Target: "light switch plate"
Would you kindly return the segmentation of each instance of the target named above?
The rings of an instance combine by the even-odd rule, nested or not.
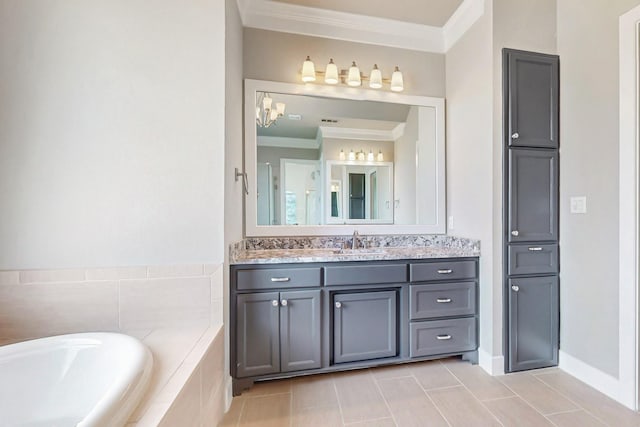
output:
[[[575,197],[571,197],[570,200],[570,212],[573,214],[587,214],[586,196],[577,196]]]

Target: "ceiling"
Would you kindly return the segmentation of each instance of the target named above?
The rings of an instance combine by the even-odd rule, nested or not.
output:
[[[280,2],[303,6],[375,17],[431,26],[442,27],[461,4],[463,0],[403,0],[399,1],[383,0],[274,0]]]
[[[355,129],[384,130],[389,131],[393,129],[400,123],[405,122],[409,111],[409,106],[401,104],[367,101],[358,101],[286,94],[270,93],[274,106],[276,102],[284,102],[286,106],[284,116],[276,121],[276,125],[266,128],[258,127],[257,132],[259,136],[274,136],[290,138],[299,138],[315,140],[319,126]],[[301,115],[301,120],[289,120],[289,114]],[[323,123],[322,119],[337,120],[337,123]]]

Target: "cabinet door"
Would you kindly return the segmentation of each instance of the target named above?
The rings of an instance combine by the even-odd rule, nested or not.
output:
[[[508,363],[510,372],[557,365],[558,361],[559,307],[559,288],[557,275],[548,277],[513,279],[508,280],[509,290],[509,345],[510,349]]]
[[[302,291],[283,292],[279,295],[281,299],[280,318],[281,369],[283,372],[317,368],[321,367],[321,341],[320,290]]]
[[[397,291],[378,291],[359,293],[335,294],[333,298],[334,324],[334,363],[339,363],[397,356]]]
[[[236,340],[237,350],[237,377],[245,377],[279,372],[280,368],[279,315],[279,292],[274,292],[237,295],[237,336]]]
[[[527,52],[504,51],[508,59],[505,78],[508,113],[507,121],[508,125],[506,129],[509,146],[520,146],[554,148],[558,148],[558,126],[559,116],[558,111],[559,61],[557,56],[553,56]]]
[[[539,150],[514,148],[509,150],[509,170],[508,195],[509,199],[508,210],[508,233],[509,242],[540,241],[558,241],[558,154],[556,150]]]

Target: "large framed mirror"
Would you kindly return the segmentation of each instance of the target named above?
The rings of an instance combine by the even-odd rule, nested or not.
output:
[[[376,234],[445,233],[445,158],[444,99],[369,90],[329,86],[289,84],[246,79],[245,84],[245,170],[248,175],[248,193],[245,197],[245,235],[250,236],[278,236],[351,234],[355,228],[362,233]]]

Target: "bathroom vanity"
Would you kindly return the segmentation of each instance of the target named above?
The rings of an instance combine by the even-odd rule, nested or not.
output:
[[[238,394],[256,381],[382,365],[395,364],[460,355],[475,363],[477,359],[477,336],[478,262],[479,248],[477,242],[445,236],[430,237],[449,244],[371,247],[353,250],[328,247],[313,247],[286,249],[232,249],[230,290],[231,374],[234,380],[234,394]],[[283,245],[283,239],[276,239],[280,247],[292,247],[291,241]]]

